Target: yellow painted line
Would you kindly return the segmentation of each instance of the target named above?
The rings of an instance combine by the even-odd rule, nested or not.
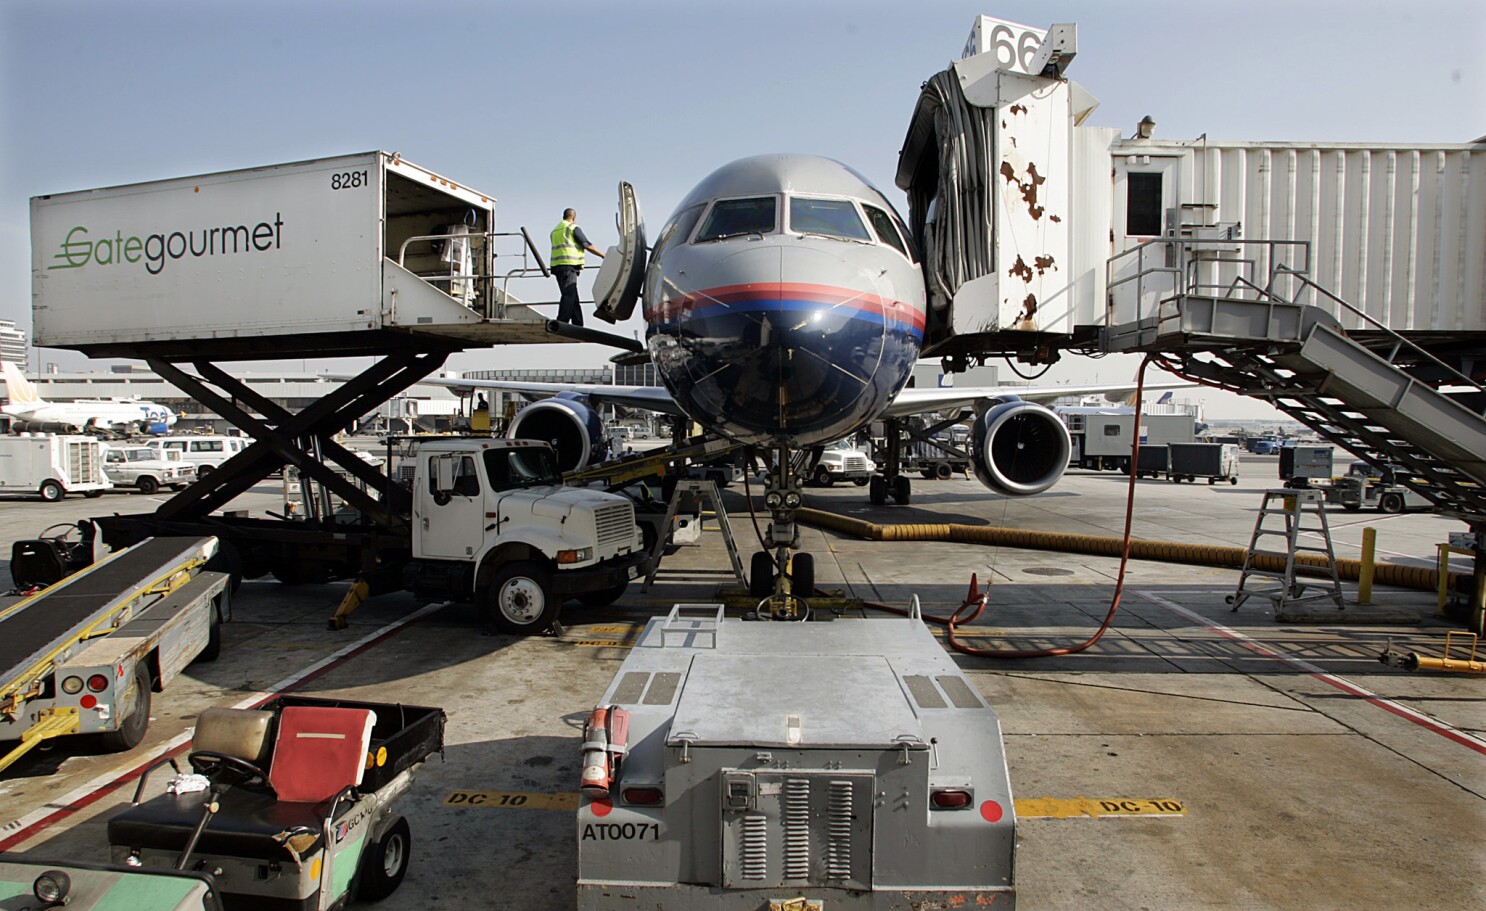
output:
[[[1074,798],[1015,799],[1016,816],[1020,818],[1053,818],[1057,819],[1117,817],[1164,817],[1185,816],[1188,810],[1183,802],[1168,798],[1108,799]]]
[[[633,624],[625,625],[603,625],[589,626],[584,628],[585,632],[598,633],[615,633],[626,634],[634,632],[637,627]]]
[[[457,790],[450,793],[443,801],[444,806],[508,809],[576,810],[578,806],[578,792],[532,792]]]
[[[573,640],[569,643],[581,647],[602,648],[632,648],[634,643],[624,640],[603,640],[593,639],[591,640]]]
[[[1103,799],[1081,798],[1033,798],[1015,800],[1016,816],[1020,818],[1080,819],[1124,817],[1176,817],[1188,815],[1184,802],[1168,798],[1111,798]],[[442,801],[444,806],[507,809],[577,810],[579,794],[575,792],[542,792],[455,790]]]

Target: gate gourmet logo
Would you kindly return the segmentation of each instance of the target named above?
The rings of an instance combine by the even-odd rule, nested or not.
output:
[[[125,236],[117,229],[113,237],[104,236],[95,240],[86,226],[75,226],[68,231],[53,259],[59,261],[47,270],[80,268],[91,264],[101,266],[142,263],[149,274],[160,275],[168,260],[178,260],[187,256],[198,257],[257,252],[281,249],[282,215],[276,211],[274,220],[261,222],[251,227],[244,225],[156,233],[143,236]]]

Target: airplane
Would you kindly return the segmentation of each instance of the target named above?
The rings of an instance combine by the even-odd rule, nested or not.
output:
[[[927,302],[924,277],[908,229],[889,201],[860,174],[836,160],[801,154],[771,154],[744,158],[720,167],[688,193],[656,239],[646,265],[641,225],[638,256],[629,257],[644,277],[600,274],[594,282],[600,317],[623,316],[642,302],[648,352],[664,387],[559,384],[462,379],[426,379],[419,382],[461,389],[485,388],[548,396],[525,406],[509,423],[508,435],[554,441],[564,470],[578,470],[607,456],[607,439],[595,407],[607,403],[686,417],[711,434],[770,451],[764,502],[773,518],[765,538],[773,551],[755,554],[751,569],[771,580],[776,599],[790,599],[786,578],[813,579],[813,559],[799,548],[795,515],[802,502],[802,478],[790,455],[846,437],[878,420],[965,409],[976,415],[970,442],[975,475],[988,489],[1011,497],[1037,494],[1056,484],[1068,465],[1072,445],[1065,424],[1046,404],[1064,396],[1098,392],[1120,398],[1135,385],[968,388],[910,388],[909,381],[923,341]],[[908,503],[912,493],[907,475],[874,475],[869,492],[873,503]],[[1188,384],[1147,384],[1153,390]]]
[[[161,404],[135,399],[92,399],[67,402],[49,402],[40,397],[35,387],[12,362],[1,363],[10,403],[0,407],[0,413],[12,418],[14,427],[23,429],[21,425],[41,425],[64,426],[72,430],[87,432],[94,431],[164,433],[177,421],[178,415]]]

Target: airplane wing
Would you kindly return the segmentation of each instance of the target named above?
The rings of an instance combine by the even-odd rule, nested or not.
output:
[[[970,407],[977,401],[1004,395],[1014,395],[1025,401],[1048,405],[1062,397],[1101,394],[1112,403],[1126,404],[1137,388],[1135,383],[1124,384],[1031,386],[979,387],[912,387],[903,389],[883,413],[883,417],[896,418],[927,412]],[[1178,383],[1147,383],[1144,388],[1146,392],[1193,387],[1193,383],[1182,382]]]
[[[595,404],[610,403],[630,408],[638,408],[664,414],[679,415],[684,414],[663,387],[592,384],[568,384],[475,379],[455,379],[425,378],[414,385],[435,385],[458,390],[490,389],[509,392],[528,393],[538,396],[551,396],[564,393],[580,396]]]

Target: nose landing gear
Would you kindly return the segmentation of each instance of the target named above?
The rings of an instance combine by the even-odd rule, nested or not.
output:
[[[793,472],[788,450],[781,446],[776,452],[765,491],[765,505],[770,510],[771,521],[765,534],[765,542],[769,549],[754,554],[750,568],[750,594],[761,599],[757,613],[759,619],[802,620],[808,616],[808,599],[814,592],[815,578],[813,555],[799,551],[800,543],[796,514],[803,502],[800,477]]]

